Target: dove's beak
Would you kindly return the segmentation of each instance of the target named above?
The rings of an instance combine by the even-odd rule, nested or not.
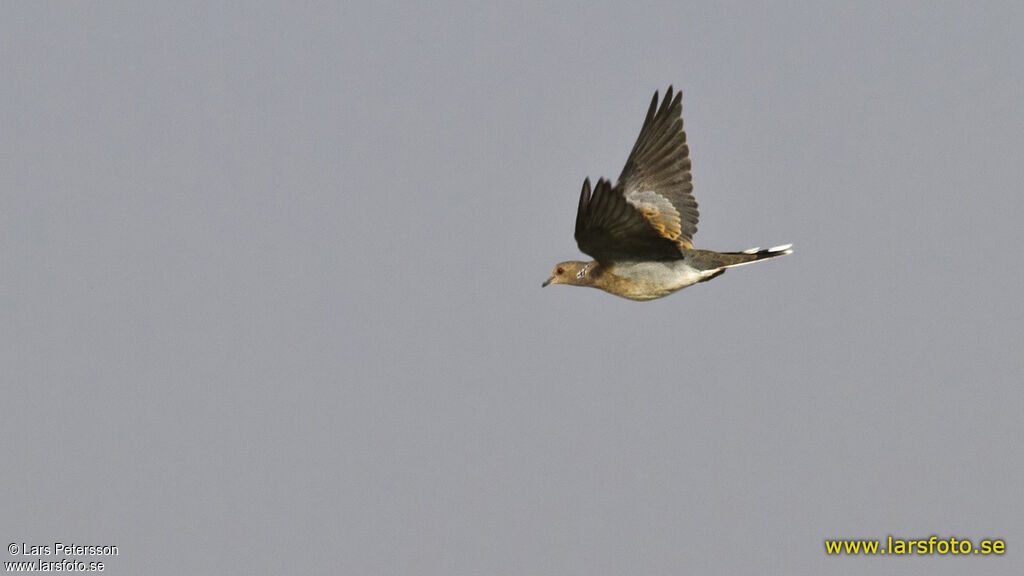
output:
[[[554,279],[553,275],[552,277],[548,279],[542,283],[542,287],[546,287],[551,284]]]

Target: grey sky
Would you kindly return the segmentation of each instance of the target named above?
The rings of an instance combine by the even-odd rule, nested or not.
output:
[[[640,574],[1021,574],[1024,542],[1024,324],[1021,219],[1024,214],[1024,5],[1017,3],[734,3],[429,4],[350,2],[299,6],[288,3],[10,3],[0,19],[0,363],[5,416],[0,420],[0,534],[5,542],[116,544],[121,556],[105,559],[112,574],[234,573],[599,575]],[[696,247],[725,251],[794,242],[795,255],[736,270],[657,302],[632,303],[595,290],[539,286],[557,261],[579,257],[571,232],[582,178],[617,177],[654,93],[672,84],[681,90],[701,218]],[[1005,557],[828,558],[823,539],[933,536],[1006,539]]]

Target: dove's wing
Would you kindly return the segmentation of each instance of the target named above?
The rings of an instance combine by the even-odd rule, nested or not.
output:
[[[584,184],[578,209],[575,235],[580,249],[600,262],[620,260],[668,260],[681,258],[680,248],[692,248],[692,236],[696,232],[698,216],[697,204],[692,195],[690,164],[681,115],[681,93],[675,93],[670,86],[660,107],[655,94],[639,136],[615,187],[600,179],[591,194],[589,179]]]

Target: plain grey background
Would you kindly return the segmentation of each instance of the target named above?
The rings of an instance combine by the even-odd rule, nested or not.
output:
[[[5,5],[0,23],[0,333],[2,542],[118,544],[106,571],[117,574],[929,574],[1020,574],[1024,564],[1024,331],[1021,221],[1024,214],[1024,5],[1017,3],[421,3],[349,2],[332,4],[226,3],[19,3]],[[672,84],[681,90],[702,218],[696,246],[724,251],[794,242],[795,255],[737,270],[662,300],[640,304],[581,288],[539,287],[557,261],[580,257],[571,234],[582,178],[618,176],[654,92]],[[827,557],[824,538],[1005,538],[1003,557]]]

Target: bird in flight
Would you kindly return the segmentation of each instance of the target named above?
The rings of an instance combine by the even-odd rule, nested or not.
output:
[[[663,297],[693,284],[710,280],[724,273],[727,268],[790,254],[791,243],[767,249],[754,248],[740,252],[718,252],[694,249],[691,239],[697,230],[698,208],[692,193],[691,163],[682,118],[681,92],[674,94],[670,85],[659,107],[656,91],[637,140],[616,185],[602,178],[592,189],[589,178],[584,181],[576,216],[575,236],[579,249],[595,259],[589,262],[571,261],[559,263],[543,286],[558,284],[594,287],[628,299],[643,301]]]

